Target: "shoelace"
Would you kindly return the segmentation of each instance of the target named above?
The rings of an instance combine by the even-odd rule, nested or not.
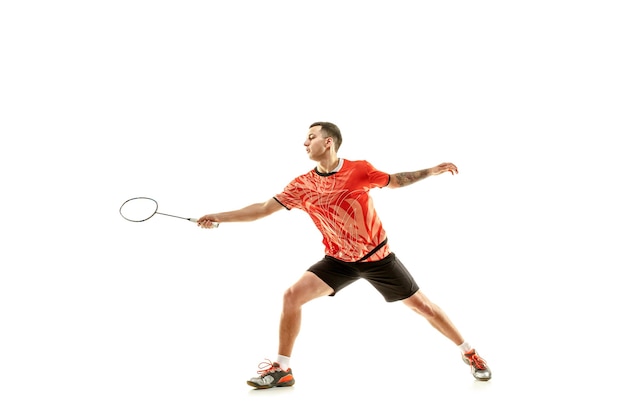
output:
[[[274,372],[277,368],[273,362],[268,359],[264,359],[266,360],[262,362],[258,365],[259,370],[257,372],[259,375],[264,376],[268,375],[270,373]]]
[[[473,351],[470,355],[466,355],[466,356],[472,365],[476,368],[482,370],[486,369],[486,361],[479,356],[477,355],[475,351]]]

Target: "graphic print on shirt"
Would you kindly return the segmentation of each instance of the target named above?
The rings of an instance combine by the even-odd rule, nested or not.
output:
[[[307,212],[322,235],[326,254],[335,258],[350,262],[359,260],[382,241],[386,235],[369,194],[369,190],[375,187],[385,187],[389,182],[389,174],[376,170],[368,161],[355,161],[343,160],[343,164],[338,172],[327,174],[318,173],[315,169],[294,179],[284,190],[275,197],[286,209],[298,208]]]

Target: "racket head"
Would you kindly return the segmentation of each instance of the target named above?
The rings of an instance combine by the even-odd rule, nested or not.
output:
[[[133,222],[143,222],[150,219],[157,213],[158,207],[158,203],[154,199],[147,197],[135,197],[125,201],[120,207],[119,212],[122,217],[127,220]]]

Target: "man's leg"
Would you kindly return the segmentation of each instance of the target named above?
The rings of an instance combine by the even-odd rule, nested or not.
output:
[[[464,342],[463,338],[458,330],[440,307],[430,301],[421,291],[418,291],[410,297],[401,301],[414,311],[423,316],[432,326],[458,346]]]
[[[301,309],[304,304],[316,298],[329,295],[333,293],[333,289],[311,272],[307,271],[303,275],[295,284],[285,291],[283,298],[283,307],[280,320],[279,335],[279,343],[278,354],[287,357],[291,356],[295,341],[299,333],[301,325]]]
[[[483,381],[488,381],[491,377],[491,372],[484,359],[478,355],[474,349],[467,343],[466,343],[458,330],[440,307],[432,303],[420,290],[410,297],[403,300],[403,303],[416,312],[421,315],[437,330],[453,342],[461,349],[463,361],[470,366],[472,375],[478,380]]]
[[[259,375],[248,380],[248,385],[258,388],[268,388],[290,386],[296,383],[288,363],[301,326],[301,309],[304,304],[316,298],[332,294],[334,290],[310,271],[306,271],[301,278],[284,293],[283,300],[283,307],[280,320],[279,333],[279,343],[278,358],[276,362],[267,362],[260,365],[265,365]]]

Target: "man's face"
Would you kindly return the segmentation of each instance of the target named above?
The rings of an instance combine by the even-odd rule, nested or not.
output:
[[[321,126],[315,126],[310,128],[306,139],[303,145],[306,147],[306,151],[310,159],[318,161],[321,157],[332,145],[332,138],[324,137]]]

